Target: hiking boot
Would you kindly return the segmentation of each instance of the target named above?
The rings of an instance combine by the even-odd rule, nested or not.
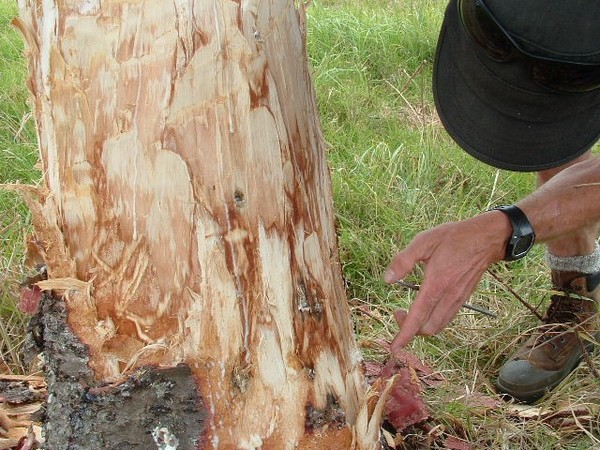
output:
[[[520,401],[528,403],[536,401],[559,384],[580,362],[584,353],[592,349],[594,345],[594,340],[598,339],[597,312],[597,304],[600,299],[600,273],[585,275],[575,272],[566,272],[552,271],[552,278],[555,289],[559,292],[551,296],[551,302],[541,324],[509,360],[501,367],[496,385],[500,392],[508,394]]]

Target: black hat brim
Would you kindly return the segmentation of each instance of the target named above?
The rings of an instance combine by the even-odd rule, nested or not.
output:
[[[460,22],[456,0],[452,0],[448,6],[438,42],[433,78],[433,93],[439,116],[449,134],[464,150],[481,161],[498,168],[519,171],[537,171],[560,166],[578,157],[591,148],[600,135],[600,90],[582,93],[561,93],[539,86],[530,79],[528,66],[521,60],[516,59],[506,62],[496,62],[486,57],[470,38]]]

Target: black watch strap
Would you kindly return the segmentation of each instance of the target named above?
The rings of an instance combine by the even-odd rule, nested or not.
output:
[[[507,217],[511,223],[513,230],[507,244],[505,256],[504,260],[511,261],[516,260],[525,256],[532,247],[535,241],[535,234],[531,225],[527,217],[520,208],[514,205],[502,205],[492,209],[502,211]]]

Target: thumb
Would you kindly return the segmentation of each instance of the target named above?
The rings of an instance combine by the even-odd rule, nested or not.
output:
[[[396,254],[386,269],[383,278],[386,283],[391,284],[402,279],[413,270],[414,266],[421,260],[416,254],[410,244],[404,250]]]

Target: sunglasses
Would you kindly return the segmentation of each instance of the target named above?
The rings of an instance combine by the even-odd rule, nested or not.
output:
[[[458,0],[458,8],[461,21],[468,35],[485,53],[487,57],[497,62],[507,62],[516,58],[523,60],[529,68],[532,80],[542,86],[557,91],[573,93],[582,92],[588,92],[600,88],[600,65],[592,65],[563,62],[539,57],[526,52],[514,41],[506,31],[496,20],[484,3],[480,0]]]

